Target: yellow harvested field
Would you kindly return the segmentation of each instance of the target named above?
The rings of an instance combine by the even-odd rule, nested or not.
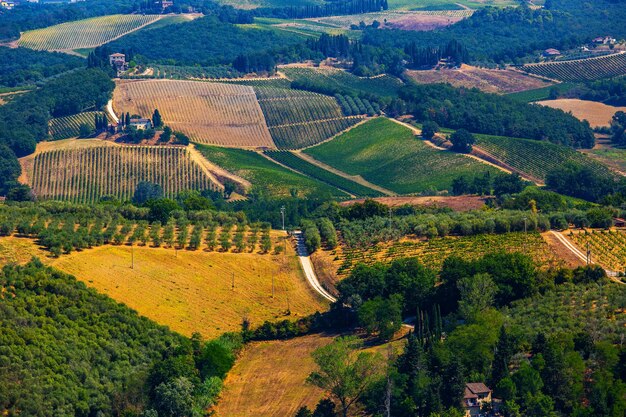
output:
[[[566,112],[571,112],[573,116],[581,120],[587,120],[592,127],[609,126],[612,116],[619,111],[626,111],[626,107],[616,107],[607,105],[603,103],[585,100],[575,99],[558,99],[556,100],[549,100],[536,102],[538,104],[562,110]]]
[[[301,272],[298,260],[288,245],[288,255],[205,252],[143,247],[134,246],[134,268],[131,269],[132,255],[130,246],[103,246],[64,256],[50,262],[52,266],[73,275],[90,286],[120,302],[124,303],[141,314],[180,333],[189,336],[194,332],[200,332],[204,338],[214,338],[227,331],[239,331],[243,317],[247,317],[255,328],[266,320],[294,319],[327,309],[327,304],[320,300],[307,283]],[[274,278],[275,295],[272,299],[272,274]],[[289,307],[292,315],[285,315]],[[233,273],[235,286],[232,290]]]
[[[306,383],[307,376],[317,368],[310,354],[315,350],[332,342],[334,336],[326,335],[311,335],[283,341],[257,342],[247,346],[228,375],[216,411],[217,417],[276,416],[276,417],[293,416],[301,406],[305,405],[312,409],[324,395],[321,389]]]
[[[116,114],[128,113],[151,117],[155,109],[159,110],[166,125],[189,136],[192,140],[200,143],[245,148],[275,148],[255,93],[252,87],[232,84],[195,81],[161,80],[122,80],[117,82],[117,87],[114,92],[113,104]]]
[[[477,88],[485,92],[494,93],[511,93],[546,87],[552,85],[552,83],[512,70],[483,69],[466,65],[462,65],[461,69],[427,70],[411,70],[406,73],[411,79],[420,84],[448,83],[456,87]]]
[[[44,260],[49,256],[49,252],[42,249],[31,239],[27,238],[21,238],[13,236],[8,237],[0,237],[0,267],[10,263],[22,264],[30,261],[32,257],[37,257]]]

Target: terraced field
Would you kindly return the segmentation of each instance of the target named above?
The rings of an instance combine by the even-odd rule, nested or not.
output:
[[[513,252],[522,250],[531,255],[536,262],[545,266],[559,264],[558,257],[553,252],[540,233],[534,232],[529,234],[519,233],[495,234],[491,235],[487,234],[482,235],[458,237],[452,236],[429,239],[404,239],[392,242],[379,243],[365,250],[361,248],[351,250],[343,245],[335,252],[333,263],[337,269],[338,276],[345,276],[358,263],[372,264],[378,262],[390,262],[395,259],[405,257],[416,257],[425,265],[436,270],[441,268],[443,261],[452,254],[467,259],[476,259],[488,253],[500,251]]]
[[[307,149],[303,152],[324,163],[351,175],[359,175],[370,182],[401,194],[419,193],[423,191],[444,190],[450,188],[452,180],[462,175],[472,178],[487,171],[500,172],[494,168],[467,157],[452,152],[433,149],[415,137],[412,131],[385,118],[377,118],[358,126],[330,141],[312,148]]]
[[[618,76],[626,74],[626,53],[622,53],[624,52],[598,57],[579,60],[566,61],[524,65],[521,69],[527,72],[562,81],[587,81]]]
[[[375,197],[383,195],[382,193],[335,174],[310,163],[300,158],[292,152],[286,151],[270,151],[265,154],[280,163],[311,177],[347,192],[357,197]]]
[[[193,160],[186,148],[158,146],[130,146],[114,145],[107,142],[95,145],[74,148],[54,149],[35,154],[33,163],[30,184],[38,198],[68,200],[73,202],[86,203],[96,202],[103,196],[113,196],[124,201],[131,198],[137,184],[142,181],[149,181],[161,185],[165,196],[174,197],[181,191],[193,189],[200,190],[217,188],[210,175]]]
[[[277,147],[281,149],[296,149],[317,144],[331,137],[357,123],[363,118],[359,117],[348,117],[344,116],[340,107],[333,97],[306,91],[267,87],[255,87],[256,94],[272,137]]]
[[[79,135],[80,126],[84,124],[89,126],[91,129],[95,129],[95,114],[103,115],[106,113],[100,112],[85,112],[70,116],[51,119],[49,123],[49,133],[53,141],[54,140],[59,140],[76,137]]]
[[[360,77],[339,69],[323,68],[282,68],[281,71],[290,79],[294,81],[304,81],[330,89],[335,89],[356,94],[362,93],[369,94],[374,94],[384,96],[396,96],[398,88],[402,86],[402,81],[395,77],[386,74],[381,76],[368,78]]]
[[[117,87],[114,92],[113,103],[116,114],[127,113],[150,117],[155,109],[159,110],[166,125],[189,136],[195,142],[225,146],[252,148],[262,147],[267,148],[275,148],[253,88],[234,84],[214,83],[195,81],[153,80],[123,80],[118,82]]]
[[[252,191],[265,195],[279,197],[286,197],[295,195],[302,196],[317,196],[330,195],[341,198],[347,198],[348,194],[327,184],[305,176],[285,168],[256,152],[239,149],[224,148],[204,145],[199,145],[198,150],[211,162],[251,182],[254,188]]]
[[[597,173],[609,174],[608,169],[603,165],[568,147],[541,141],[526,139],[478,135],[477,147],[483,150],[519,171],[541,180],[545,180],[547,173],[569,161],[577,162],[592,167]]]
[[[18,46],[39,50],[70,50],[74,49],[96,47],[161,19],[162,15],[110,15],[60,24],[41,29],[24,32],[18,42]]]

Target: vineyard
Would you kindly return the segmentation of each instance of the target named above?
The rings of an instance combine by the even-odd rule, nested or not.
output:
[[[599,264],[605,268],[617,272],[622,272],[626,271],[626,230],[596,230],[590,229],[581,231],[571,231],[565,235],[570,240],[584,253],[586,253],[588,243],[591,251],[591,257],[593,262]]]
[[[416,257],[425,265],[436,270],[440,269],[444,260],[449,256],[453,255],[468,259],[476,259],[486,254],[500,251],[513,252],[522,250],[533,257],[536,262],[545,266],[558,264],[558,259],[538,231],[526,234],[517,232],[518,233],[494,234],[484,234],[460,237],[451,236],[426,239],[416,239],[404,238],[398,241],[378,243],[365,249],[360,247],[351,249],[343,245],[336,251],[333,263],[337,268],[337,275],[346,276],[357,263],[372,264],[378,262],[387,263],[399,258],[408,257]]]
[[[312,84],[321,86],[327,90],[335,90],[356,95],[361,94],[374,94],[382,96],[396,96],[398,90],[402,85],[402,81],[395,77],[386,74],[381,76],[366,78],[357,76],[345,71],[337,69],[307,68],[282,68],[281,70],[287,77],[293,81],[305,81]]]
[[[264,117],[252,87],[233,84],[185,81],[162,80],[134,81],[124,80],[119,82],[114,92],[113,105],[117,114],[127,113],[150,117],[155,109],[159,110],[166,125],[189,136],[192,140],[200,143],[226,146],[254,148],[258,147],[275,148],[266,125]]]
[[[149,181],[161,185],[165,196],[174,197],[181,191],[193,189],[197,190],[216,189],[216,185],[205,171],[193,160],[185,148],[174,147],[102,145],[75,149],[59,149],[46,151],[36,155],[34,159],[31,186],[39,199],[59,199],[82,203],[96,202],[103,196],[113,196],[121,200],[126,200],[131,198],[138,183],[142,181]]]
[[[435,150],[413,136],[412,131],[385,118],[376,118],[358,126],[330,141],[304,151],[315,159],[351,175],[359,175],[372,183],[401,194],[406,194],[449,189],[454,178],[464,175],[470,178],[488,171],[497,172],[494,168],[467,157],[452,152]]]
[[[52,140],[59,140],[76,137],[79,135],[80,126],[84,124],[89,126],[91,129],[95,129],[95,114],[102,115],[106,113],[100,112],[85,112],[74,115],[65,117],[51,119],[49,123],[49,134]]]
[[[26,32],[22,35],[18,42],[19,46],[40,50],[68,50],[81,48],[96,47],[159,20],[162,16],[156,15],[110,15],[66,23]]]
[[[323,141],[359,122],[361,117],[344,117],[340,107],[334,98],[320,94],[305,91],[273,88],[255,87],[258,99],[274,142],[279,149],[295,149],[313,145]]]
[[[251,182],[254,187],[253,192],[257,192],[263,195],[278,197],[299,196],[317,196],[330,195],[336,197],[348,197],[348,195],[336,188],[312,178],[299,174],[281,166],[259,153],[246,150],[199,145],[198,149],[207,160]]]
[[[609,175],[608,169],[599,163],[568,147],[547,142],[525,139],[479,135],[477,142],[477,147],[517,170],[535,178],[545,180],[547,173],[570,161],[576,162],[590,167],[596,172]]]
[[[278,162],[306,175],[345,191],[357,197],[374,197],[381,196],[382,193],[335,174],[322,168],[312,164],[300,158],[292,152],[286,151],[271,151],[265,153]]]
[[[537,64],[528,64],[520,68],[527,72],[562,81],[587,81],[626,75],[626,53],[623,52],[614,54],[580,60],[565,61],[559,62],[549,62]]]

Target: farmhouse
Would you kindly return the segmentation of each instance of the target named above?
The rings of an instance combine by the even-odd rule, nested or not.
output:
[[[128,63],[126,62],[126,58],[125,54],[119,53],[114,53],[109,56],[109,61],[111,66],[115,68],[118,76],[123,72],[127,70],[128,70]]]
[[[616,41],[616,39],[611,37],[612,36],[603,36],[605,37],[600,36],[602,37],[597,37],[593,39],[593,43],[598,44],[614,44]]]
[[[166,8],[173,6],[173,4],[174,4],[172,0],[158,0],[154,2],[158,7],[159,5],[162,10],[168,9]]]
[[[149,129],[153,126],[150,119],[142,118],[131,118],[130,121],[130,126],[134,127],[139,130],[142,130]]]
[[[549,48],[544,51],[543,54],[544,57],[555,57],[561,55],[561,52],[558,50],[553,48]]]
[[[463,405],[466,417],[472,417],[480,415],[481,407],[487,403],[491,403],[492,399],[492,391],[483,383],[466,383],[463,401]]]

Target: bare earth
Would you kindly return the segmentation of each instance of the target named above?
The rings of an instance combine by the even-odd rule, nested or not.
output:
[[[435,206],[451,208],[456,211],[467,211],[481,209],[485,204],[485,198],[478,196],[437,196],[415,197],[408,196],[406,197],[378,197],[373,200],[391,207],[396,207],[404,205],[423,206]],[[362,203],[365,199],[358,199],[341,202],[340,205],[347,206],[357,203]]]
[[[549,107],[560,109],[566,112],[571,112],[576,118],[589,121],[591,127],[608,126],[613,115],[618,111],[626,111],[626,107],[616,107],[607,105],[603,103],[591,101],[575,99],[557,99],[557,100],[538,101],[537,103]]]
[[[456,87],[478,88],[483,91],[491,93],[510,93],[523,91],[545,87],[553,84],[537,78],[529,76],[513,70],[505,70],[485,69],[464,65],[459,69],[433,70],[414,71],[407,71],[407,75],[419,84],[448,83]]]

